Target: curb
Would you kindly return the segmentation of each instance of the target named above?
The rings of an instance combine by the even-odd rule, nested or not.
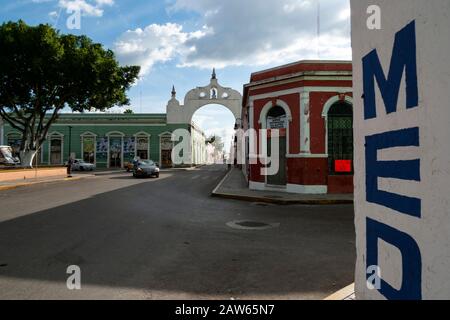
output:
[[[312,199],[296,200],[278,199],[262,197],[225,193],[217,192],[232,172],[231,169],[225,176],[216,187],[212,192],[211,195],[213,197],[251,202],[256,202],[272,204],[281,205],[335,205],[354,204],[354,200],[342,199]]]
[[[74,181],[90,178],[90,176],[86,176],[84,177],[66,178],[55,180],[41,181],[35,182],[19,183],[14,185],[6,186],[0,186],[0,191],[4,191],[17,189],[22,187],[26,187],[40,184],[49,183],[63,182]]]
[[[332,301],[355,300],[354,293],[355,295],[355,285],[354,283],[342,289],[326,298],[324,300],[328,301]]]

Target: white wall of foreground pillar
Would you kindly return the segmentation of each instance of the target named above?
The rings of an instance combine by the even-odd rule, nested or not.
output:
[[[450,49],[450,39],[448,35],[450,28],[450,2],[446,0],[425,1],[421,0],[351,0],[352,18],[352,34],[355,111],[355,218],[357,239],[356,290],[357,299],[450,299],[450,169],[450,64],[448,60]],[[391,83],[387,87],[392,88],[401,82],[397,105],[393,105],[394,96],[384,102],[378,85],[370,83],[372,71],[383,69],[386,79],[390,68],[401,70],[398,74],[392,73]],[[371,21],[368,8],[376,4],[381,10],[381,30],[369,30],[367,20]],[[381,281],[377,281],[376,270],[369,267],[377,266],[381,274]],[[393,167],[393,162],[380,162],[404,160]],[[367,286],[367,279],[377,287]],[[405,68],[407,76],[399,76]],[[371,108],[372,94],[375,108]]]

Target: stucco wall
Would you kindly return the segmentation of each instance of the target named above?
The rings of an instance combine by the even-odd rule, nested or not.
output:
[[[448,56],[450,51],[450,2],[446,0],[425,1],[421,0],[352,0],[352,34],[355,107],[355,142],[356,224],[357,238],[356,291],[358,299],[450,299],[450,206],[449,201],[450,179],[450,107],[450,65]],[[366,11],[370,5],[378,5],[381,10],[381,30],[369,30],[366,23],[369,16]],[[371,276],[374,272],[367,273],[367,267],[378,265],[382,280],[378,283]],[[377,62],[378,58],[388,80],[384,85]],[[377,287],[369,290],[366,282],[368,278]],[[378,71],[380,84],[370,82]],[[406,69],[407,76],[399,76]],[[396,102],[396,89],[400,89]],[[374,99],[376,108],[371,104]]]

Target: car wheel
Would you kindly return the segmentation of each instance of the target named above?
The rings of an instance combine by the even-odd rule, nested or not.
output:
[[[80,171],[84,171],[84,167],[80,167]]]

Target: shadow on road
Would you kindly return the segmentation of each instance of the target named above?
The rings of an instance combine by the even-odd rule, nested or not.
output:
[[[4,289],[2,278],[46,280],[64,286],[67,278],[66,269],[69,265],[80,265],[83,285],[94,285],[121,288],[183,292],[201,295],[229,295],[260,294],[265,295],[292,294],[294,298],[307,298],[322,297],[352,282],[355,258],[352,206],[341,206],[333,208],[291,206],[287,207],[266,206],[262,207],[244,203],[210,198],[209,193],[223,176],[224,171],[202,170],[194,173],[204,179],[194,178],[193,173],[183,172],[165,179],[150,179],[145,183],[97,195],[83,200],[0,223],[0,266],[0,299]],[[226,226],[227,221],[246,219],[281,223],[279,228],[263,231],[234,230]],[[110,179],[130,179],[134,177],[123,176]]]

